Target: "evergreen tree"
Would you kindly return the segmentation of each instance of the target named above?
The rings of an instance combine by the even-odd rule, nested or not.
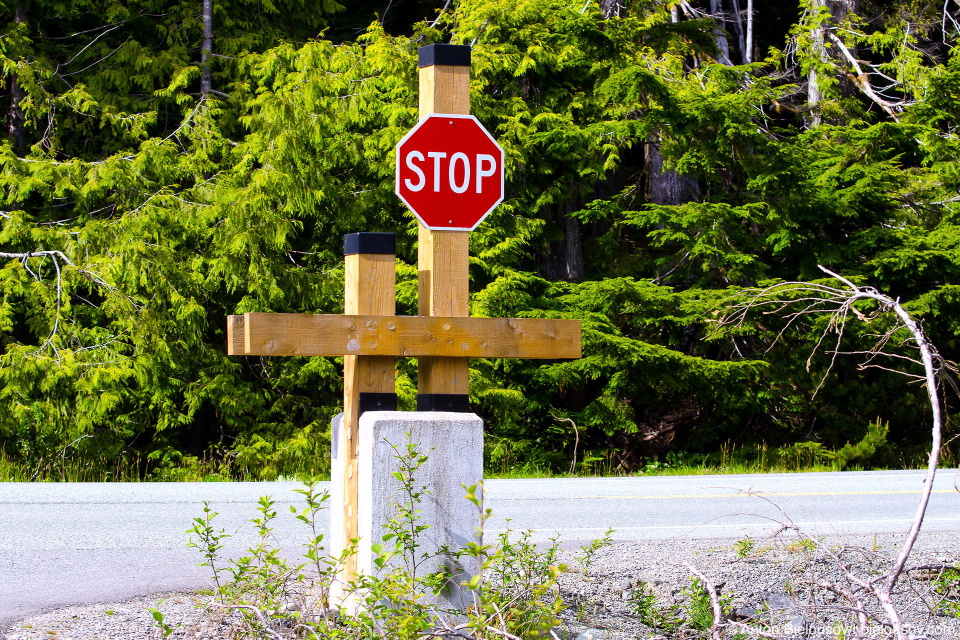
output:
[[[927,412],[901,378],[839,360],[821,387],[822,362],[805,360],[820,327],[757,316],[731,334],[713,332],[717,310],[747,287],[776,281],[819,278],[818,263],[899,296],[948,360],[955,359],[958,189],[956,11],[905,3],[846,3],[839,13],[812,0],[787,19],[784,7],[756,6],[756,50],[771,49],[747,65],[747,22],[739,3],[567,3],[556,0],[473,0],[357,5],[349,12],[335,2],[219,0],[2,4],[5,137],[0,152],[0,446],[7,455],[35,467],[59,455],[147,456],[149,471],[161,475],[195,455],[233,461],[235,472],[270,477],[324,455],[329,419],[340,409],[341,373],[338,359],[229,358],[225,354],[225,315],[249,311],[342,312],[342,234],[368,229],[398,234],[398,312],[416,310],[416,222],[393,194],[393,147],[417,119],[416,48],[434,41],[473,45],[472,110],[506,149],[507,199],[471,237],[471,307],[473,315],[577,317],[584,321],[584,359],[572,362],[475,361],[471,375],[471,401],[487,423],[490,464],[510,457],[567,468],[576,424],[581,447],[611,451],[616,465],[627,470],[670,448],[708,452],[725,441],[782,444],[811,440],[836,448],[861,440],[878,417],[891,426],[885,436],[909,453]],[[399,361],[401,406],[414,406],[416,362]]]

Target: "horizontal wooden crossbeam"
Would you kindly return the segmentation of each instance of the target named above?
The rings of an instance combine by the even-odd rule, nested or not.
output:
[[[580,321],[572,319],[494,318],[412,316],[329,315],[248,313],[228,316],[228,354],[234,355],[309,356],[426,356],[488,358],[573,359],[581,357]]]

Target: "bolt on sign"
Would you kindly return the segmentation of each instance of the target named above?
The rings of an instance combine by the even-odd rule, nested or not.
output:
[[[469,112],[470,46],[430,45],[419,49],[420,123],[397,145],[397,193],[420,221],[418,243],[418,316],[395,316],[395,236],[389,233],[356,233],[345,236],[345,298],[343,315],[250,313],[228,316],[228,354],[266,356],[344,356],[343,464],[342,494],[333,498],[341,547],[332,550],[335,557],[357,537],[359,415],[367,410],[396,411],[395,357],[418,357],[418,411],[469,412],[468,358],[514,358],[573,359],[581,357],[580,320],[521,318],[469,318],[468,235],[504,197],[503,150]],[[355,556],[343,568],[339,577],[346,584],[357,571]],[[390,459],[372,463],[392,464]]]

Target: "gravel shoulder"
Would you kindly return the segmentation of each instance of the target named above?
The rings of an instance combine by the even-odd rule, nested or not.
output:
[[[849,613],[805,607],[811,600],[805,580],[835,581],[841,579],[835,565],[824,554],[794,538],[774,540],[729,540],[679,539],[664,541],[616,542],[596,552],[586,575],[578,558],[583,553],[576,542],[562,543],[560,557],[569,567],[557,581],[565,606],[556,632],[561,639],[610,640],[699,637],[693,629],[648,626],[650,616],[638,615],[638,595],[652,596],[652,611],[663,619],[690,610],[691,572],[683,563],[692,564],[728,598],[728,610],[740,613],[739,620],[748,621],[751,614],[768,632],[813,640],[838,637],[836,625],[849,623]],[[1,632],[3,640],[88,640],[150,640],[164,637],[150,609],[161,610],[166,624],[176,628],[168,637],[219,640],[233,637],[229,619],[203,612],[211,596],[195,592],[177,592],[102,604],[62,608],[19,621]],[[899,584],[899,604],[913,603],[904,614],[917,636],[932,640],[955,640],[960,637],[960,617],[945,614],[943,604],[960,606],[960,593],[952,592],[939,606],[916,598],[931,588],[930,572],[911,571]],[[880,535],[823,539],[831,550],[858,548],[858,557],[879,567],[898,552],[904,536]],[[908,566],[940,564],[960,565],[960,541],[954,533],[923,534]],[[843,607],[845,602],[823,590],[815,591],[812,602],[824,607]],[[867,638],[882,637],[884,628],[870,620]]]

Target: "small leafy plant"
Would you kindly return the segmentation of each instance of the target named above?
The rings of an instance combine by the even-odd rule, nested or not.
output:
[[[734,548],[738,558],[742,559],[751,555],[756,550],[756,541],[749,535],[735,542]]]
[[[815,540],[805,537],[800,537],[793,540],[786,547],[787,551],[794,553],[811,553],[817,550],[819,544],[823,544],[825,539],[821,536],[819,540]],[[876,543],[876,536],[874,539],[875,551],[879,549],[879,547]]]
[[[685,587],[682,592],[688,603],[685,617],[691,626],[695,629],[703,631],[709,630],[713,624],[713,615],[708,593],[699,579],[693,578],[690,584]]]
[[[418,559],[417,552],[420,546],[420,535],[430,527],[419,520],[420,511],[416,508],[430,493],[427,487],[418,483],[416,479],[417,472],[428,459],[428,456],[420,452],[408,432],[405,447],[393,446],[395,453],[393,457],[398,467],[392,474],[399,484],[404,501],[392,503],[396,510],[396,515],[385,526],[387,532],[382,536],[383,543],[394,542],[394,553],[400,556],[412,578],[417,577],[419,567],[426,558],[422,556]]]
[[[171,626],[166,622],[164,614],[160,611],[158,607],[151,607],[147,609],[151,612],[152,616],[159,627],[164,638],[168,637],[182,625]],[[156,605],[158,605],[163,601],[159,600]]]
[[[663,608],[658,605],[657,597],[648,583],[640,581],[630,595],[629,601],[630,607],[635,615],[637,615],[641,623],[654,629],[665,631],[673,631],[678,627],[679,623],[672,610]]]
[[[218,531],[213,528],[213,519],[219,514],[210,508],[209,503],[205,501],[203,510],[205,515],[193,519],[194,526],[185,533],[191,538],[186,546],[199,549],[203,555],[204,561],[198,565],[210,567],[217,594],[219,594],[222,588],[219,569],[217,564],[218,552],[223,546],[222,540],[229,537],[222,528]],[[196,540],[192,537],[196,535]]]
[[[615,531],[611,528],[608,528],[603,537],[592,541],[589,544],[580,546],[581,554],[576,558],[583,571],[584,575],[589,575],[590,569],[595,559],[597,552],[606,547],[612,544],[612,536]]]
[[[950,567],[942,571],[933,581],[933,592],[939,602],[939,607],[943,614],[956,618],[960,618],[960,570],[954,567]]]
[[[711,629],[714,623],[712,606],[709,594],[704,583],[699,578],[695,577],[681,591],[682,598],[686,603],[686,607],[683,611],[679,605],[674,605],[673,609],[674,617],[693,629],[700,631],[707,631]],[[719,603],[722,611],[726,612],[732,607],[733,595],[719,595]]]

